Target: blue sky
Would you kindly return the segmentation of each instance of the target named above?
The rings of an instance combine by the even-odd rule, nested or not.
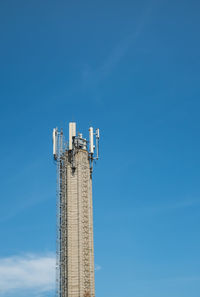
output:
[[[54,296],[54,264],[56,229],[56,168],[52,160],[52,128],[63,126],[66,138],[68,121],[75,121],[86,137],[90,126],[99,127],[101,131],[101,159],[94,169],[94,222],[96,281],[96,296],[122,297],[200,297],[200,238],[199,234],[200,220],[200,156],[199,118],[200,100],[200,37],[199,1],[154,1],[109,1],[17,0],[8,0],[0,2],[0,103],[1,144],[0,151],[1,160],[0,173],[1,181],[0,196],[0,296],[13,297],[29,296],[34,297]]]

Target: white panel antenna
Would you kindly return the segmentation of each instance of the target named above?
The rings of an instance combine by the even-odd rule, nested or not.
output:
[[[73,146],[72,148],[73,141],[73,137],[77,136],[76,135],[76,123],[74,122],[70,122],[69,125],[69,150],[72,150]]]
[[[92,155],[94,152],[94,140],[93,131],[93,127],[90,127],[89,130],[89,151]]]
[[[53,154],[55,160],[57,156],[57,128],[54,128],[53,131]]]
[[[100,132],[98,127],[96,130],[96,158],[98,161],[99,157],[99,146]]]

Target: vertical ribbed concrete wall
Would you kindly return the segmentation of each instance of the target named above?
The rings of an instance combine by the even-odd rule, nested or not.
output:
[[[60,259],[60,279],[61,297],[95,297],[94,282],[94,261],[93,238],[93,217],[92,194],[92,180],[90,172],[90,165],[87,151],[80,149],[76,151],[75,158],[75,169],[72,168],[70,152],[67,150],[63,158],[61,168],[61,220],[60,224],[61,228],[61,236],[60,240],[61,244]]]

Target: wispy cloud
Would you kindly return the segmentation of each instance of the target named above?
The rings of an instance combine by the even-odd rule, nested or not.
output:
[[[31,208],[49,199],[52,199],[53,195],[55,198],[55,190],[53,184],[48,186],[49,182],[45,184],[45,181],[38,178],[37,170],[45,172],[45,167],[40,158],[36,158],[25,165],[17,172],[12,173],[12,171],[8,174],[4,178],[0,192],[0,196],[4,197],[4,201],[9,201],[9,203],[3,203],[3,199],[1,202],[0,213],[0,223],[4,223],[10,220],[20,214],[26,210]],[[16,189],[13,196],[13,188],[17,188]],[[26,180],[26,185],[24,185],[24,180]]]
[[[151,284],[155,283],[172,284],[182,283],[191,282],[199,282],[200,280],[200,275],[193,275],[189,276],[187,275],[185,276],[177,276],[166,278],[160,278],[152,279],[146,280],[148,279],[142,280],[144,279],[137,280],[138,283],[148,284],[152,283]]]
[[[186,199],[188,200],[179,201],[175,201],[167,204],[157,205],[153,205],[155,206],[145,208],[145,207],[140,209],[140,208],[136,210],[140,210],[146,214],[157,214],[165,212],[174,211],[176,211],[187,208],[199,206],[200,204],[200,199]]]
[[[135,45],[134,44],[142,33],[150,18],[155,7],[158,3],[158,0],[153,0],[149,2],[146,7],[145,7],[137,24],[130,34],[126,35],[124,39],[119,41],[113,48],[112,50],[105,59],[102,63],[100,67],[94,70],[88,65],[86,65],[82,73],[83,85],[85,87],[94,88],[99,85],[99,83],[112,73],[117,65],[127,53],[131,46]]]
[[[55,291],[55,282],[56,278],[55,274],[56,270],[56,260],[54,254],[43,255],[29,254],[25,254],[20,256],[12,256],[4,258],[0,258],[0,296],[13,296],[14,293],[19,294],[23,297],[25,292],[26,295],[40,297],[46,296],[46,294]],[[98,271],[102,269],[101,265],[95,264],[95,271]]]
[[[14,292],[22,292],[26,291],[32,293],[33,295],[34,291],[37,296],[42,296],[42,294],[54,290],[55,286],[55,255],[49,255],[43,256],[37,255],[28,254],[21,256],[13,256],[5,258],[0,258],[0,296],[7,296]]]
[[[114,219],[118,221],[120,217],[126,220],[127,219],[140,218],[146,217],[144,218],[150,217],[163,216],[173,214],[171,213],[181,214],[181,212],[186,211],[189,209],[200,209],[200,198],[187,199],[179,200],[173,200],[169,198],[165,200],[169,203],[165,202],[162,198],[160,201],[156,203],[155,201],[150,203],[143,202],[140,206],[136,205],[128,208],[126,207],[123,209],[117,210],[119,209],[113,210],[112,215],[111,215],[109,211],[106,215],[106,216],[108,220],[114,220]],[[151,201],[151,197],[148,198],[149,202]]]

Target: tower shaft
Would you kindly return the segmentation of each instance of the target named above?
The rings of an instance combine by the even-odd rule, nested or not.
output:
[[[87,150],[81,149],[77,149],[74,156],[72,151],[66,150],[63,155],[60,161],[60,297],[95,297],[94,282],[94,260],[93,237],[93,217],[92,194],[92,179],[90,167],[89,154]]]

